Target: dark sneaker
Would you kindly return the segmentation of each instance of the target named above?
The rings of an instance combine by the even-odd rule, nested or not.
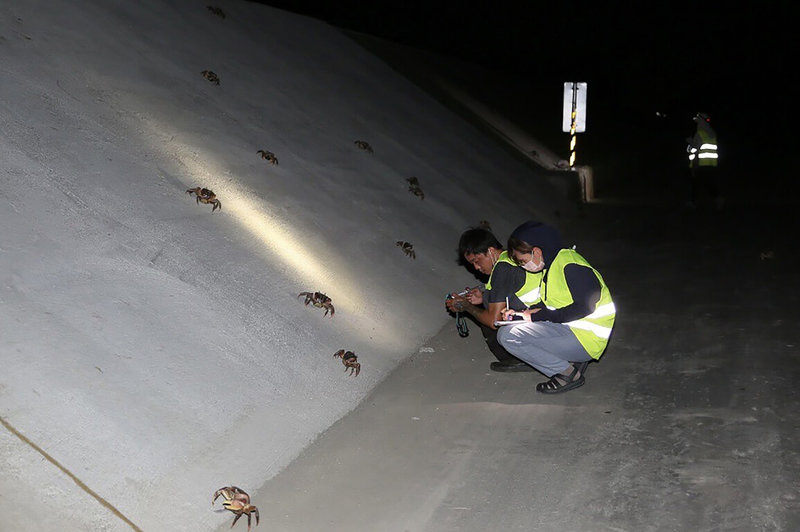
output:
[[[503,372],[524,372],[535,371],[533,367],[523,362],[511,362],[507,363],[505,362],[495,361],[490,364],[490,368],[492,371]]]

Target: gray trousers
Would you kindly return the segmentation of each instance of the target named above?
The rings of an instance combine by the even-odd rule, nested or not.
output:
[[[497,338],[501,345],[511,354],[530,365],[548,377],[567,371],[570,362],[583,362],[593,360],[583,347],[567,325],[545,321],[538,322],[525,322],[518,324],[502,326],[498,331]]]

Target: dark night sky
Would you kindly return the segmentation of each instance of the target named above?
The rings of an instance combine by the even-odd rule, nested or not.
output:
[[[651,84],[660,97],[672,93],[681,100],[693,93],[718,92],[718,84],[727,85],[738,93],[770,71],[776,74],[780,66],[779,55],[790,48],[792,32],[782,31],[789,22],[788,13],[765,2],[758,6],[713,8],[703,1],[675,4],[647,3],[646,13],[641,2],[593,2],[586,6],[573,2],[493,2],[486,8],[467,7],[464,1],[410,0],[396,4],[347,0],[324,2],[309,0],[265,0],[266,4],[320,18],[338,26],[370,33],[390,40],[453,55],[496,68],[513,70],[519,74],[550,77],[565,80],[575,78],[607,82],[638,81]]]
[[[438,0],[409,0],[395,4],[347,0],[324,2],[309,0],[266,0],[261,3],[325,20],[334,25],[467,60],[524,78],[557,85],[569,80],[589,82],[589,125],[608,125],[605,137],[656,131],[654,137],[677,138],[677,145],[692,131],[691,116],[699,110],[713,115],[722,146],[727,139],[729,153],[749,154],[748,164],[757,164],[765,149],[776,150],[771,131],[776,128],[781,110],[778,89],[794,48],[788,8],[777,2],[764,2],[736,7],[700,2],[669,3],[607,2],[580,3],[567,1],[483,2],[484,8],[468,7],[464,1]],[[668,113],[668,120],[654,119],[656,110]]]

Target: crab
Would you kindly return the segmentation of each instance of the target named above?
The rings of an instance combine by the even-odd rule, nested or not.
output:
[[[225,509],[230,511],[236,515],[231,526],[231,529],[241,516],[246,514],[248,518],[248,532],[250,531],[252,514],[254,514],[256,519],[256,527],[259,523],[260,519],[259,512],[256,506],[250,504],[250,496],[243,490],[235,486],[231,486],[221,488],[214,492],[212,500],[212,507],[219,496],[222,496],[224,500],[222,504]]]
[[[305,302],[306,307],[310,302],[316,307],[325,309],[324,317],[330,311],[331,318],[334,316],[335,310],[330,297],[320,292],[301,292],[297,297],[305,296]]]
[[[413,249],[413,245],[411,243],[403,241],[397,241],[396,246],[400,247],[405,254],[413,259],[417,258]]]
[[[278,160],[274,153],[264,150],[258,150],[257,153],[261,155],[262,159],[265,159],[273,165],[278,164]]]
[[[485,220],[481,220],[478,224],[478,227],[489,231],[492,231],[489,221]]]
[[[195,187],[197,188],[189,189],[185,192],[188,194],[196,194],[196,203],[212,204],[212,213],[217,209],[221,209],[221,203],[216,197],[215,193],[209,189],[204,188],[200,187]]]
[[[361,140],[357,140],[353,142],[357,147],[361,149],[366,151],[371,154],[373,153],[373,150],[369,143],[365,141]]]
[[[218,7],[209,5],[207,6],[206,6],[209,11],[215,15],[216,15],[222,19],[225,19],[226,16],[222,9]]]
[[[345,373],[349,368],[350,372],[350,375],[358,376],[360,372],[361,364],[357,362],[357,357],[352,351],[348,351],[341,349],[333,355],[334,358],[338,357],[342,359],[342,361],[345,366]]]
[[[409,183],[409,188],[408,190],[421,199],[424,200],[424,192],[420,187],[418,177],[413,176],[405,180]]]
[[[205,70],[201,72],[201,73],[205,79],[217,85],[220,85],[220,80],[218,76],[212,71],[208,70]]]

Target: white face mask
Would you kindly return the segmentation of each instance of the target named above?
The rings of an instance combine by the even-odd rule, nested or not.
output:
[[[522,268],[529,272],[535,273],[542,270],[545,265],[543,260],[537,264],[532,259],[522,265]]]

